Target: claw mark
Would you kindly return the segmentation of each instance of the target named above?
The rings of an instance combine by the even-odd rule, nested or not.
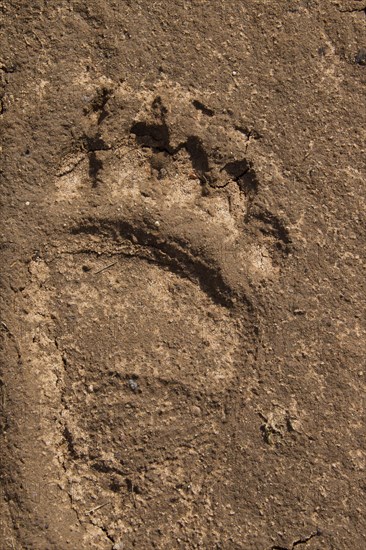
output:
[[[98,122],[97,120],[98,125],[102,123],[104,119],[108,116],[108,112],[106,109],[106,105],[111,96],[112,90],[107,88],[103,88],[97,92],[97,96],[92,104],[92,108],[94,112],[99,112]]]
[[[193,100],[192,103],[195,108],[200,111],[207,116],[211,117],[215,114],[213,110],[205,106],[204,104],[197,100]]]
[[[92,186],[96,188],[100,180],[99,172],[103,169],[103,164],[102,160],[98,158],[97,153],[99,151],[105,151],[109,150],[109,148],[102,138],[99,131],[95,135],[91,137],[84,134],[84,147],[88,155],[89,165],[89,176],[92,182]]]

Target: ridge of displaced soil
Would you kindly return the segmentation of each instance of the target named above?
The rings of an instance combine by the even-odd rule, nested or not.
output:
[[[362,550],[366,547],[365,336],[365,164],[366,4],[363,0],[229,1],[37,0],[28,5],[21,1],[0,2],[2,29],[0,62],[1,174],[1,446],[1,550],[129,549],[316,550]]]

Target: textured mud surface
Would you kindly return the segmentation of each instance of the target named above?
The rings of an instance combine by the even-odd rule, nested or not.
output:
[[[363,0],[243,1],[40,1],[1,3],[2,43],[0,63],[2,144],[1,433],[1,549],[142,549],[345,550],[366,548],[365,339],[365,273],[366,4]]]

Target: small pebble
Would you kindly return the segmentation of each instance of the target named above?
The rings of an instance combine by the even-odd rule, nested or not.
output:
[[[196,416],[200,416],[201,415],[201,411],[200,407],[193,405],[191,409],[192,414]]]
[[[135,392],[139,391],[138,390],[138,386],[137,382],[133,379],[129,379],[128,382],[128,384],[131,390]]]
[[[29,206],[30,204],[29,200],[28,202],[27,200],[25,203],[26,206]]]
[[[355,57],[355,63],[359,65],[366,66],[366,48],[361,48],[357,53]]]
[[[237,75],[237,71],[232,71],[232,76],[236,76]]]
[[[155,221],[154,225],[157,227],[160,227],[160,222],[159,221]]]

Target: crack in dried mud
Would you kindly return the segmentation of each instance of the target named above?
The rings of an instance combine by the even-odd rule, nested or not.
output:
[[[272,546],[271,550],[294,550],[295,547],[305,544],[311,540],[316,537],[321,537],[323,533],[319,530],[318,530],[308,535],[296,540],[292,543],[291,547],[285,547],[277,545],[273,546]]]

